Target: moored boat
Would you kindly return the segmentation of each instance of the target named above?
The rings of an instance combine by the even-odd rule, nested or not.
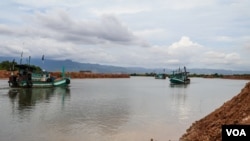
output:
[[[64,70],[62,73],[62,77],[58,78],[51,76],[49,72],[43,70],[42,72],[35,72],[33,67],[29,66],[31,65],[22,64],[18,64],[20,65],[15,65],[15,69],[16,67],[18,69],[17,74],[14,74],[14,71],[11,72],[11,75],[8,82],[10,87],[23,88],[27,88],[46,87],[51,87],[64,86],[68,86],[70,83],[70,77],[66,77],[64,74]]]
[[[172,75],[169,76],[169,77],[171,84],[188,84],[190,83],[190,79],[188,77],[189,72],[186,71],[186,67],[184,67],[184,71],[179,68],[178,70],[174,71],[173,71]]]
[[[155,74],[155,79],[166,79],[167,75],[165,73],[165,69],[163,69],[163,73],[161,73]]]
[[[155,79],[166,79],[166,74],[162,73],[164,74],[157,74],[155,75]]]

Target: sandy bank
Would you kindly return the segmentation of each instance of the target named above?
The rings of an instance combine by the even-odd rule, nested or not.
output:
[[[213,112],[198,121],[194,122],[189,129],[188,128],[186,132],[180,139],[180,141],[221,141],[221,125],[226,124],[250,124],[250,82],[248,82],[238,95],[237,95],[230,100],[225,103],[220,107]]]

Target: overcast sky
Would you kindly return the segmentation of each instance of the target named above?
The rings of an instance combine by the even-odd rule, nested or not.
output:
[[[46,59],[69,59],[84,63],[94,63],[130,67],[163,68],[175,68],[186,65],[189,68],[207,68],[241,70],[250,70],[250,0],[139,0],[42,0],[38,1],[32,0],[1,0],[0,5],[0,56],[9,56],[19,58],[23,51],[23,57],[41,58],[44,53]]]

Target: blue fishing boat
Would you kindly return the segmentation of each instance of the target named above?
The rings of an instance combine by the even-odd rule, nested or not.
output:
[[[182,70],[179,68],[178,70],[174,71],[173,71],[172,75],[169,76],[169,77],[171,84],[188,84],[190,83],[190,79],[188,77],[189,72],[186,71],[186,67],[184,65],[184,70]]]

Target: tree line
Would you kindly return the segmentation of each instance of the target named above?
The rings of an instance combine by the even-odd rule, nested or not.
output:
[[[17,70],[17,66],[16,68],[17,62],[13,61],[2,61],[0,64],[0,70],[15,71]],[[40,72],[38,71],[42,71],[42,70],[39,66],[31,65],[30,64],[30,68],[31,68],[35,71]]]

